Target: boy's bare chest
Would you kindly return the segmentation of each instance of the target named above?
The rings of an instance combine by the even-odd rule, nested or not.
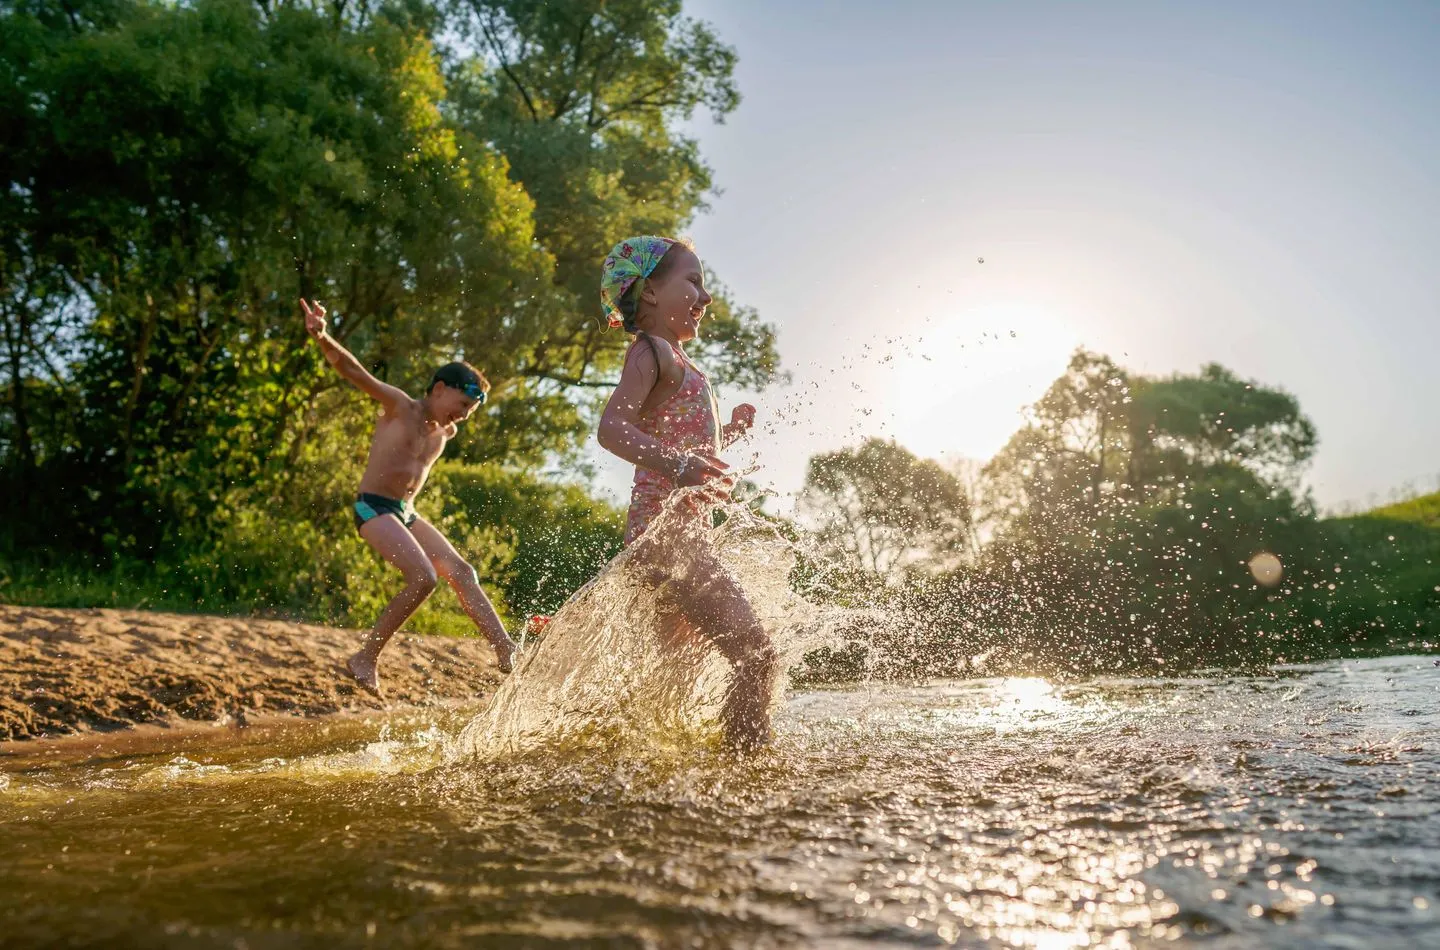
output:
[[[443,451],[447,441],[444,430],[426,425],[423,420],[404,416],[387,419],[383,418],[377,423],[375,440],[377,448],[396,459],[410,459],[426,465],[434,462]]]

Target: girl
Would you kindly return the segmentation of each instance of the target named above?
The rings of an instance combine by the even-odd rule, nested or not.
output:
[[[723,447],[741,436],[753,424],[754,406],[736,406],[729,425],[719,426],[718,409],[708,379],[687,357],[681,345],[695,339],[711,295],[705,290],[702,264],[689,245],[670,238],[647,236],[621,241],[604,261],[601,296],[608,322],[637,336],[627,351],[619,383],[606,404],[597,435],[602,447],[637,466],[625,537],[626,547],[635,545],[634,563],[663,589],[666,632],[698,634],[718,649],[734,668],[721,719],[729,742],[748,749],[769,740],[769,710],[777,667],[777,653],[740,587],[705,543],[710,509],[693,493],[680,502],[658,532],[636,546],[675,489],[711,485],[718,494],[728,490],[727,465],[717,456]]]

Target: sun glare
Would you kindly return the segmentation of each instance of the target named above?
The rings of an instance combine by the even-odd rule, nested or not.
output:
[[[1043,678],[1031,677],[1010,677],[1002,681],[997,692],[1002,703],[1012,704],[1012,708],[1022,711],[1055,709],[1062,704],[1055,695],[1054,687]]]
[[[894,437],[915,452],[929,457],[956,456],[985,459],[1001,448],[1019,425],[1021,408],[1039,398],[1051,382],[1062,373],[1071,352],[1080,342],[1078,332],[1050,311],[1029,304],[1015,303],[977,308],[930,322],[910,346],[911,352],[891,370],[889,383],[893,408],[888,423]]]
[[[1076,711],[1077,707],[1057,692],[1054,686],[1041,677],[1007,677],[996,681],[988,693],[989,701],[974,712],[972,722],[1004,732],[1018,730],[1047,729],[1059,727],[1066,716]]]

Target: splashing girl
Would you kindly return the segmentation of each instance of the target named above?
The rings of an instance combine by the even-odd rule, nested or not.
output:
[[[664,237],[646,236],[621,241],[604,261],[601,297],[608,322],[634,335],[616,388],[606,404],[597,435],[602,447],[637,466],[624,539],[640,577],[657,588],[662,604],[662,628],[668,640],[699,636],[717,649],[733,667],[721,714],[727,740],[745,749],[763,744],[769,737],[769,713],[778,663],[775,649],[742,589],[707,545],[711,505],[731,484],[719,452],[753,425],[754,406],[736,406],[729,424],[721,427],[715,398],[708,379],[685,354],[683,344],[695,339],[711,295],[705,289],[702,263],[688,244]]]

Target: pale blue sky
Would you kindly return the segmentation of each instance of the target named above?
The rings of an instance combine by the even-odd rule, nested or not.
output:
[[[1440,3],[973,3],[692,0],[686,7],[738,49],[742,104],[723,127],[699,121],[695,128],[723,192],[692,230],[702,257],[741,301],[778,326],[780,351],[795,383],[758,398],[767,427],[754,442],[767,481],[784,494],[799,488],[808,456],[879,433],[929,456],[989,457],[1018,425],[1020,409],[1062,371],[1069,352],[1081,343],[1145,374],[1191,371],[1210,360],[1294,393],[1320,429],[1321,445],[1309,479],[1322,506],[1366,499],[1408,482],[1434,488],[1440,464],[1440,54]],[[603,481],[620,489],[627,475],[611,464]]]

